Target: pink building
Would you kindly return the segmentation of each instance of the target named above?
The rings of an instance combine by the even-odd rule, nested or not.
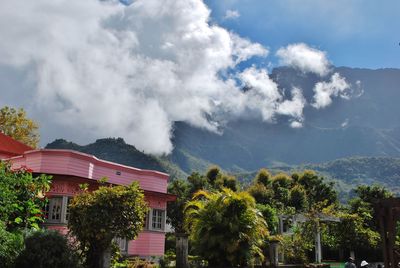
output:
[[[146,200],[150,208],[145,228],[134,241],[127,241],[123,239],[119,239],[120,248],[125,254],[143,257],[154,256],[160,256],[164,254],[166,211],[167,202],[175,200],[175,196],[167,194],[167,184],[169,176],[161,172],[150,170],[144,170],[99,159],[94,156],[70,150],[44,149],[35,150],[5,135],[0,132],[0,159],[9,160],[15,169],[24,166],[30,169],[35,173],[45,173],[53,176],[50,192],[45,193],[49,200],[48,205],[45,210],[47,220],[44,224],[47,228],[56,229],[63,233],[67,232],[67,224],[69,215],[68,208],[68,203],[71,198],[80,191],[79,185],[85,183],[89,184],[89,190],[94,190],[100,185],[96,182],[103,177],[107,177],[109,183],[117,185],[127,185],[136,180],[144,191]]]

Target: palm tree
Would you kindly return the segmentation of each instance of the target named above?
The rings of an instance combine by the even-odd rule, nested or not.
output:
[[[221,191],[210,192],[204,191],[198,191],[190,202],[186,205],[185,212],[185,226],[189,234],[194,247],[198,254],[208,261],[210,266],[230,266],[245,265],[251,263],[257,258],[263,259],[261,247],[265,241],[268,235],[267,225],[261,214],[256,208],[256,204],[254,198],[246,192],[235,192],[224,187]]]

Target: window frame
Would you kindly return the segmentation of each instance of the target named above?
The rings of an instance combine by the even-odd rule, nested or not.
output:
[[[72,196],[68,196],[54,195],[55,196],[48,197],[48,202],[45,207],[44,209],[45,219],[45,224],[68,224],[67,215],[69,216],[68,205],[70,201],[73,197]],[[52,219],[53,215],[54,200],[56,199],[61,199],[60,218],[58,219]]]
[[[150,209],[148,222],[149,230],[161,232],[165,232],[166,218],[166,210],[155,208],[151,208],[153,209]],[[159,224],[161,226],[159,227],[155,226],[155,224]],[[156,217],[157,223],[155,223],[154,218],[155,217]],[[156,215],[153,213],[161,213],[161,216],[160,214]]]

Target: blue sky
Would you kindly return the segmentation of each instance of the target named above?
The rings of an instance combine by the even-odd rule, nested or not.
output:
[[[312,0],[205,0],[206,4],[211,8],[214,22],[251,40],[262,44],[270,49],[270,57],[263,59],[267,65],[270,60],[275,66],[276,62],[274,55],[278,48],[292,43],[303,42],[313,47],[327,52],[329,58],[334,65],[367,68],[382,68],[391,67],[400,68],[400,1],[394,0],[377,1],[373,0],[336,0],[332,1]],[[239,17],[229,19],[225,18],[227,10],[238,11]]]

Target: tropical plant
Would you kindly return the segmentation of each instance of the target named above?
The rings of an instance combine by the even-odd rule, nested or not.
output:
[[[176,233],[185,233],[184,224],[184,208],[186,204],[190,199],[192,194],[191,191],[191,187],[189,183],[184,180],[178,179],[171,182],[168,186],[168,192],[172,194],[176,195],[177,198],[175,202],[169,202],[167,206],[167,222],[172,225]]]
[[[185,215],[185,225],[190,235],[190,238],[198,254],[208,261],[210,266],[215,266],[244,265],[249,264],[258,257],[263,258],[261,247],[268,235],[266,223],[261,214],[256,208],[256,204],[253,198],[246,192],[235,192],[224,187],[221,191],[210,192],[204,191],[200,191],[195,194],[192,201],[187,204]]]

